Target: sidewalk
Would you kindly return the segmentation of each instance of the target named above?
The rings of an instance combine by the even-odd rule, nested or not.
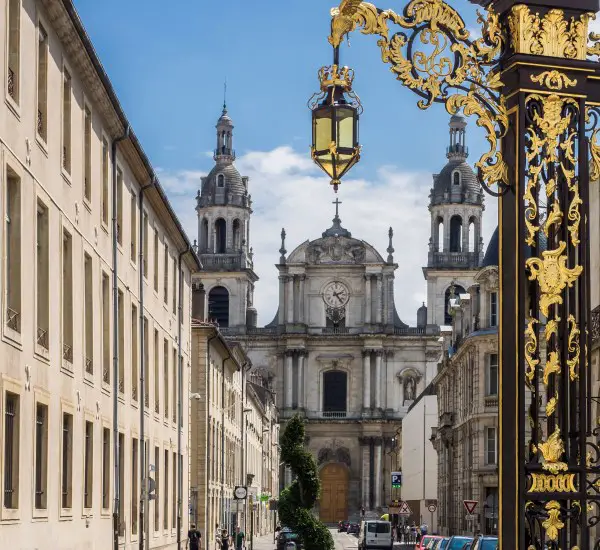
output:
[[[273,533],[269,533],[269,534],[261,536],[257,536],[255,535],[254,539],[253,550],[275,550],[275,545],[273,537]],[[246,550],[250,550],[251,547],[249,539],[246,542]]]

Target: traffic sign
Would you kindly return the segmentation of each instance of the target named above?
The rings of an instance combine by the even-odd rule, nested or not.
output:
[[[391,475],[391,487],[394,488],[401,488],[402,486],[402,472],[392,472]]]
[[[478,501],[474,500],[463,500],[463,503],[468,515],[473,515],[478,503]]]
[[[402,516],[407,516],[407,517],[412,515],[412,512],[407,502],[405,501],[401,501],[399,509],[399,515]]]
[[[473,521],[478,517],[475,515],[471,514],[467,514],[465,517],[466,520],[469,521]]]
[[[428,506],[428,510],[432,513],[436,511],[437,509],[437,505],[432,503]]]

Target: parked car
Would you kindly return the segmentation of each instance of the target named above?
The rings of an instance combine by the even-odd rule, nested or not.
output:
[[[340,521],[338,524],[338,532],[346,532],[350,522],[347,520],[345,521]]]
[[[422,549],[433,550],[437,549],[440,541],[444,538],[440,536],[426,535],[421,538],[420,545],[416,548]]]
[[[463,550],[466,545],[468,549],[468,544],[473,543],[473,537],[461,536],[451,536],[444,550]]]
[[[498,550],[499,546],[498,538],[494,536],[478,536],[472,543],[468,548],[471,550]]]
[[[449,547],[448,546],[450,539],[449,537],[443,537],[441,541],[439,542],[438,547],[436,550],[445,550]]]
[[[360,530],[360,525],[357,523],[352,522],[354,523],[349,523],[349,524],[346,531],[348,534],[355,534],[357,537]]]
[[[294,542],[298,549],[304,548],[298,534],[293,532],[290,528],[285,527],[281,529],[277,538],[276,547],[277,550],[285,550],[287,542]]]
[[[358,540],[358,550],[373,550],[378,549],[393,550],[393,544],[391,528],[391,524],[389,521],[375,520],[367,520],[361,522],[360,530]]]

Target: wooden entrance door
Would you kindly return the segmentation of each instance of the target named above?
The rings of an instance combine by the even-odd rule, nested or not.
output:
[[[337,463],[332,463],[323,467],[320,473],[321,487],[320,512],[320,520],[325,523],[335,523],[347,519],[348,479],[348,471],[345,465]]]

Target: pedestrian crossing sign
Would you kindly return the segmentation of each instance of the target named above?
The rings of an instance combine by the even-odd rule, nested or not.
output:
[[[412,512],[407,502],[405,501],[401,501],[399,511],[399,515],[402,516],[407,516],[407,517],[412,515]]]

